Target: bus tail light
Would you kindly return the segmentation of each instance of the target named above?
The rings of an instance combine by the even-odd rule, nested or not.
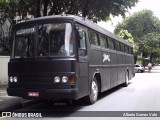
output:
[[[76,79],[75,75],[71,75],[69,78],[70,85],[71,84],[75,84],[75,79]]]

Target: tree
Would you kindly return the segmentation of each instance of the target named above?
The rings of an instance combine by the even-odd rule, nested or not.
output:
[[[119,37],[125,40],[133,45],[133,51],[136,52],[138,51],[138,47],[134,41],[134,39],[131,34],[131,32],[130,34],[127,30],[121,29],[117,34]]]
[[[134,41],[139,47],[139,48],[136,54],[142,54],[143,58],[148,57],[148,55],[153,55],[150,49],[153,49],[159,47],[160,43],[159,45],[157,42],[158,41],[160,41],[159,36],[158,38],[160,31],[160,20],[156,17],[154,15],[152,11],[150,10],[142,10],[142,11],[134,13],[132,16],[128,17],[123,21],[117,25],[114,31],[115,34],[120,33],[118,32],[122,29],[128,30],[129,33],[131,33],[134,39]],[[156,43],[158,44],[152,44],[152,43]],[[152,56],[149,57],[151,57],[150,61],[152,58]]]
[[[142,11],[134,13],[132,16],[126,18],[123,22],[118,24],[115,29],[114,32],[115,34],[122,29],[128,30],[129,34],[130,32],[134,38],[135,42],[139,42],[141,41],[140,38],[143,37],[144,34],[155,32],[160,32],[160,22],[158,18],[154,16],[153,12],[150,10],[142,10]]]
[[[12,11],[16,11],[14,9],[15,6],[16,8],[16,1],[11,1],[1,0],[0,3],[0,33],[1,37],[0,40],[0,44],[1,50],[3,47],[3,52],[10,51],[10,47],[8,43],[11,32],[12,25],[12,21],[14,17],[14,14],[13,16]],[[9,24],[5,22],[8,21],[9,21]]]
[[[5,23],[7,19],[10,23],[10,25],[8,28],[8,36],[10,37],[6,38],[11,40],[12,32],[12,27],[14,23],[14,18],[16,13],[19,13],[20,18],[24,20],[27,13],[27,12],[31,12],[29,13],[34,14],[35,17],[39,17],[43,16],[54,15],[65,13],[66,14],[70,14],[82,16],[87,18],[90,19],[95,22],[103,20],[104,21],[106,21],[109,17],[111,15],[115,16],[120,15],[125,16],[125,13],[139,1],[137,0],[0,0],[0,14],[1,12],[0,19],[0,27],[5,24]],[[5,39],[2,40],[5,41]]]
[[[14,18],[15,12],[19,12],[23,18],[28,11],[35,14],[35,17],[39,17],[44,16],[62,14],[62,13],[69,14],[78,15],[89,18],[90,19],[96,22],[99,21],[103,20],[104,21],[111,15],[116,16],[120,15],[125,16],[125,13],[139,1],[137,0],[1,0],[0,3],[0,11],[6,15],[5,19],[6,18],[8,17],[12,19]]]
[[[133,52],[136,53],[138,52],[138,47],[136,43],[135,44],[134,39],[131,34],[132,33],[130,33],[126,30],[122,29],[117,33],[117,37],[118,36],[123,39],[132,44],[133,46]],[[137,61],[137,57],[135,54],[134,57],[135,61]]]
[[[154,55],[155,55],[159,54],[160,50],[159,52],[160,42],[160,34],[158,33],[152,32],[154,33],[149,33],[143,36],[142,40],[143,42],[143,46],[142,46],[145,53],[147,53],[147,55],[148,55],[150,60],[148,61],[152,62],[154,57]]]
[[[137,0],[36,0],[37,4],[38,3],[36,7],[38,11],[37,12],[37,17],[49,15],[55,15],[64,13],[69,14],[80,15],[87,18],[92,20],[96,22],[101,20],[106,21],[110,15],[111,13],[113,16],[117,16],[120,15],[125,16],[125,13],[139,1]]]
[[[26,14],[28,11],[33,12],[33,9],[36,7],[33,7],[33,5],[32,0],[30,3],[29,0],[0,0],[0,36],[1,34],[0,41],[0,46],[1,50],[3,47],[3,53],[0,53],[1,54],[9,54],[9,52],[11,49],[11,44],[10,46],[12,39],[12,28],[13,24],[15,24],[14,18],[16,13],[18,13],[20,14],[18,15],[23,17],[20,19],[25,19]]]

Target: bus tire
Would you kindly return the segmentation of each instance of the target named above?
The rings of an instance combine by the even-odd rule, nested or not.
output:
[[[125,80],[124,87],[127,87],[129,84],[129,75],[128,70],[125,75]]]
[[[94,78],[91,83],[90,88],[90,94],[89,95],[85,97],[85,101],[86,103],[92,105],[90,104],[94,104],[97,100],[98,96],[98,86],[96,78]]]

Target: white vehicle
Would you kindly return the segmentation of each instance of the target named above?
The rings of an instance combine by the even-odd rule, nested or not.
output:
[[[143,65],[135,64],[134,65],[134,70],[135,72],[139,72],[143,73],[145,69]]]

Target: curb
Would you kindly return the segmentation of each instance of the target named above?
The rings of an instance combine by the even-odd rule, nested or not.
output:
[[[15,97],[11,97],[5,96],[7,97],[0,97],[0,99],[3,101],[0,101],[0,111],[4,112],[7,111],[13,111],[19,109],[21,109],[28,106],[42,102],[42,100],[28,100],[21,98]]]
[[[24,101],[24,99],[16,97],[11,97],[5,96],[7,97],[0,97],[1,100],[0,105],[0,111],[12,111],[12,110],[21,108],[22,105],[21,104],[22,101]]]

